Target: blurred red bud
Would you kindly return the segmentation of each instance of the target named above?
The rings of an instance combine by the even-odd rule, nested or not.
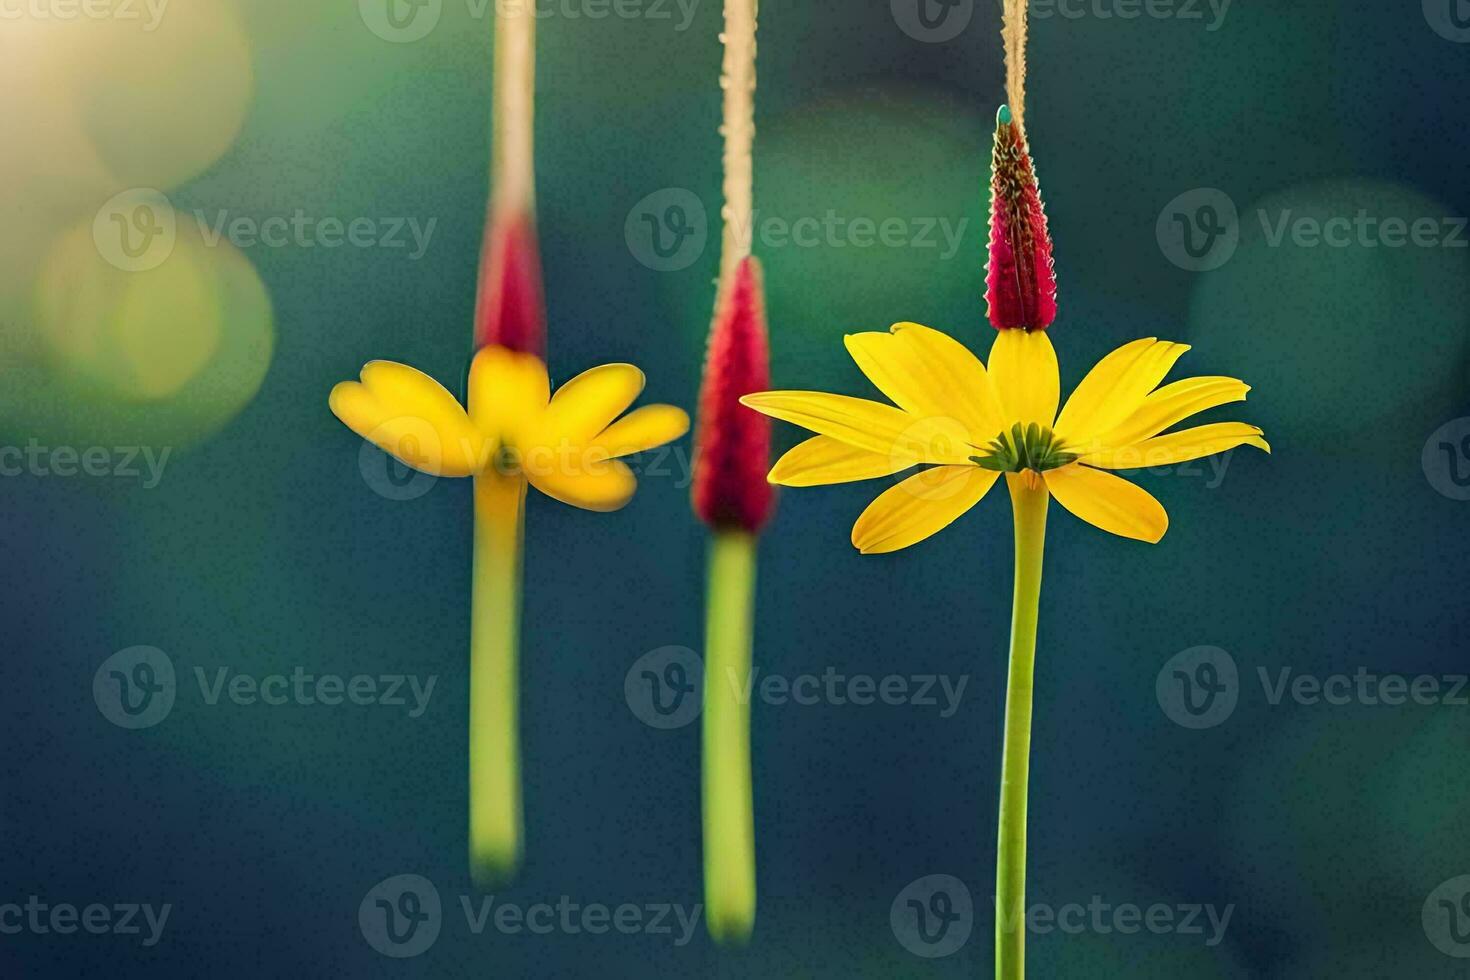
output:
[[[545,358],[545,302],[537,237],[533,216],[521,212],[496,216],[489,225],[482,251],[474,331],[476,349],[491,344]]]
[[[696,514],[711,527],[738,527],[756,534],[771,515],[775,493],[766,478],[770,454],[771,419],[738,403],[742,395],[769,390],[769,363],[763,277],[759,260],[747,256],[738,264],[727,282],[722,282],[711,331],[700,398],[692,501]]]
[[[997,117],[992,163],[990,231],[986,297],[990,322],[998,329],[1046,329],[1055,318],[1057,289],[1049,231],[1035,173],[1023,136],[1006,107],[1002,106]]]

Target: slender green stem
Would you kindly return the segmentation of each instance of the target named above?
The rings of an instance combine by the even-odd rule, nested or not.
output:
[[[1025,889],[1027,842],[1027,811],[1035,649],[1046,519],[1049,499],[1045,486],[1034,473],[1006,474],[1013,504],[1015,532],[1015,577],[1007,691],[997,853],[995,957],[997,980],[1023,980],[1025,973]]]
[[[703,717],[703,811],[706,925],[716,942],[741,943],[749,937],[754,923],[756,898],[753,809],[750,739],[750,702],[746,693],[751,675],[756,546],[755,536],[743,530],[718,530],[712,538],[708,578]]]
[[[525,480],[492,472],[475,478],[475,520],[471,627],[469,791],[471,871],[478,882],[492,884],[509,878],[518,868],[522,850],[522,822],[518,706],[518,649]]]

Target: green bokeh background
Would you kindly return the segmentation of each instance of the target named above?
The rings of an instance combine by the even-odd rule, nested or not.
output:
[[[6,562],[0,728],[9,749],[0,806],[0,900],[172,902],[166,938],[148,950],[123,937],[0,936],[6,976],[512,976],[931,977],[986,975],[1011,552],[1008,506],[992,498],[942,536],[895,556],[862,559],[848,545],[849,524],[885,483],[786,492],[762,548],[756,661],[767,673],[967,675],[961,708],[755,705],[753,726],[761,902],[754,942],[738,952],[656,936],[470,934],[458,898],[477,895],[464,866],[470,487],[446,480],[409,502],[374,494],[360,467],[359,441],[326,412],[326,392],[372,358],[401,359],[457,386],[465,373],[489,151],[491,22],[454,0],[422,41],[392,44],[368,31],[356,5],[253,0],[238,5],[255,79],[245,124],[221,160],[167,193],[179,212],[435,219],[430,248],[242,248],[268,291],[273,339],[259,389],[238,413],[190,433],[56,387],[55,366],[7,358],[3,444],[175,446],[161,481],[24,475],[0,481]],[[1026,118],[1056,242],[1062,313],[1053,331],[1066,389],[1103,353],[1141,335],[1189,341],[1188,372],[1240,376],[1256,386],[1240,416],[1265,426],[1276,454],[1234,453],[1222,478],[1210,466],[1138,475],[1169,509],[1173,527],[1157,548],[1111,538],[1054,508],[1042,608],[1031,810],[1031,892],[1036,901],[1234,905],[1224,942],[1179,935],[1035,935],[1033,977],[1359,977],[1464,975],[1425,935],[1420,908],[1437,884],[1468,872],[1470,706],[1270,705],[1255,673],[1465,673],[1464,543],[1470,504],[1438,493],[1420,458],[1431,432],[1467,412],[1468,248],[1273,246],[1257,215],[1454,217],[1468,212],[1463,94],[1470,81],[1470,48],[1435,31],[1435,5],[1253,0],[1201,18],[1098,16],[1128,4],[1036,6]],[[888,3],[815,0],[761,10],[756,195],[763,216],[944,222],[965,232],[958,248],[755,245],[767,268],[774,384],[868,394],[841,335],[913,319],[950,331],[982,354],[991,340],[981,296],[989,122],[1003,92],[997,5],[977,1],[969,27],[943,44],[908,37]],[[633,504],[609,517],[533,499],[528,514],[523,679],[528,861],[497,902],[700,902],[698,726],[663,732],[640,723],[622,696],[625,672],[650,649],[700,645],[704,533],[688,510],[688,440],[648,468]],[[699,0],[690,19],[568,17],[565,4],[539,24],[537,171],[553,379],[614,359],[644,367],[650,399],[694,405],[718,262],[714,237],[686,269],[659,273],[640,263],[624,232],[630,209],[647,195],[685,189],[718,214],[719,6]],[[437,675],[429,709],[206,704],[192,672]],[[139,643],[165,650],[181,674],[177,704],[159,726],[130,733],[107,723],[90,697],[92,674],[112,652]],[[446,902],[443,934],[423,956],[391,961],[362,941],[356,909],[373,884],[403,872],[429,877]],[[958,876],[976,896],[972,939],[943,960],[915,957],[895,939],[888,908],[907,883],[931,873]],[[1170,656],[1200,644],[1229,650],[1241,669],[1240,706],[1221,726],[1187,731],[1160,710],[1154,680]],[[1172,264],[1154,233],[1161,210],[1180,193],[1222,189],[1240,213],[1238,250],[1217,269],[1191,273]],[[27,286],[0,303],[9,333],[24,336],[35,316]],[[86,220],[109,194],[73,201]]]

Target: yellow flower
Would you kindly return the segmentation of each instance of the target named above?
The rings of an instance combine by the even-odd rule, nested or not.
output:
[[[551,396],[546,367],[538,357],[492,345],[481,348],[470,365],[468,411],[437,381],[412,367],[388,361],[372,361],[362,369],[360,382],[342,382],[333,389],[328,402],[334,414],[351,429],[414,469],[442,477],[499,477],[508,482],[527,481],[547,496],[592,511],[614,511],[625,505],[636,490],[636,477],[620,458],[674,440],[688,431],[689,419],[685,411],[669,405],[650,405],[622,415],[644,388],[644,373],[630,364],[611,364],[593,368],[570,380]]]
[[[845,345],[862,371],[897,407],[874,401],[820,392],[774,391],[745,396],[743,403],[767,415],[798,424],[819,434],[788,451],[769,472],[770,482],[795,487],[841,483],[886,476],[920,465],[930,466],[885,491],[860,515],[852,531],[852,544],[865,554],[898,551],[939,532],[980,501],[1004,471],[1008,480],[1046,488],[1067,511],[1107,532],[1157,543],[1168,528],[1168,515],[1153,495],[1107,470],[1160,466],[1203,457],[1245,444],[1270,452],[1259,428],[1238,422],[1216,423],[1164,434],[1167,429],[1206,409],[1245,399],[1249,387],[1237,379],[1199,376],[1158,387],[1187,346],[1149,338],[1127,343],[1097,363],[1059,412],[1060,386],[1056,355],[1045,331],[1000,330],[991,351],[989,369],[962,344],[943,333],[914,323],[899,323],[888,332],[848,334]]]

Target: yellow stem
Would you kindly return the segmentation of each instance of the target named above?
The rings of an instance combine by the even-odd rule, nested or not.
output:
[[[523,849],[518,707],[518,645],[525,480],[492,472],[475,478],[475,518],[471,628],[469,748],[469,801],[471,870],[476,880],[489,885],[509,878],[517,870]]]

